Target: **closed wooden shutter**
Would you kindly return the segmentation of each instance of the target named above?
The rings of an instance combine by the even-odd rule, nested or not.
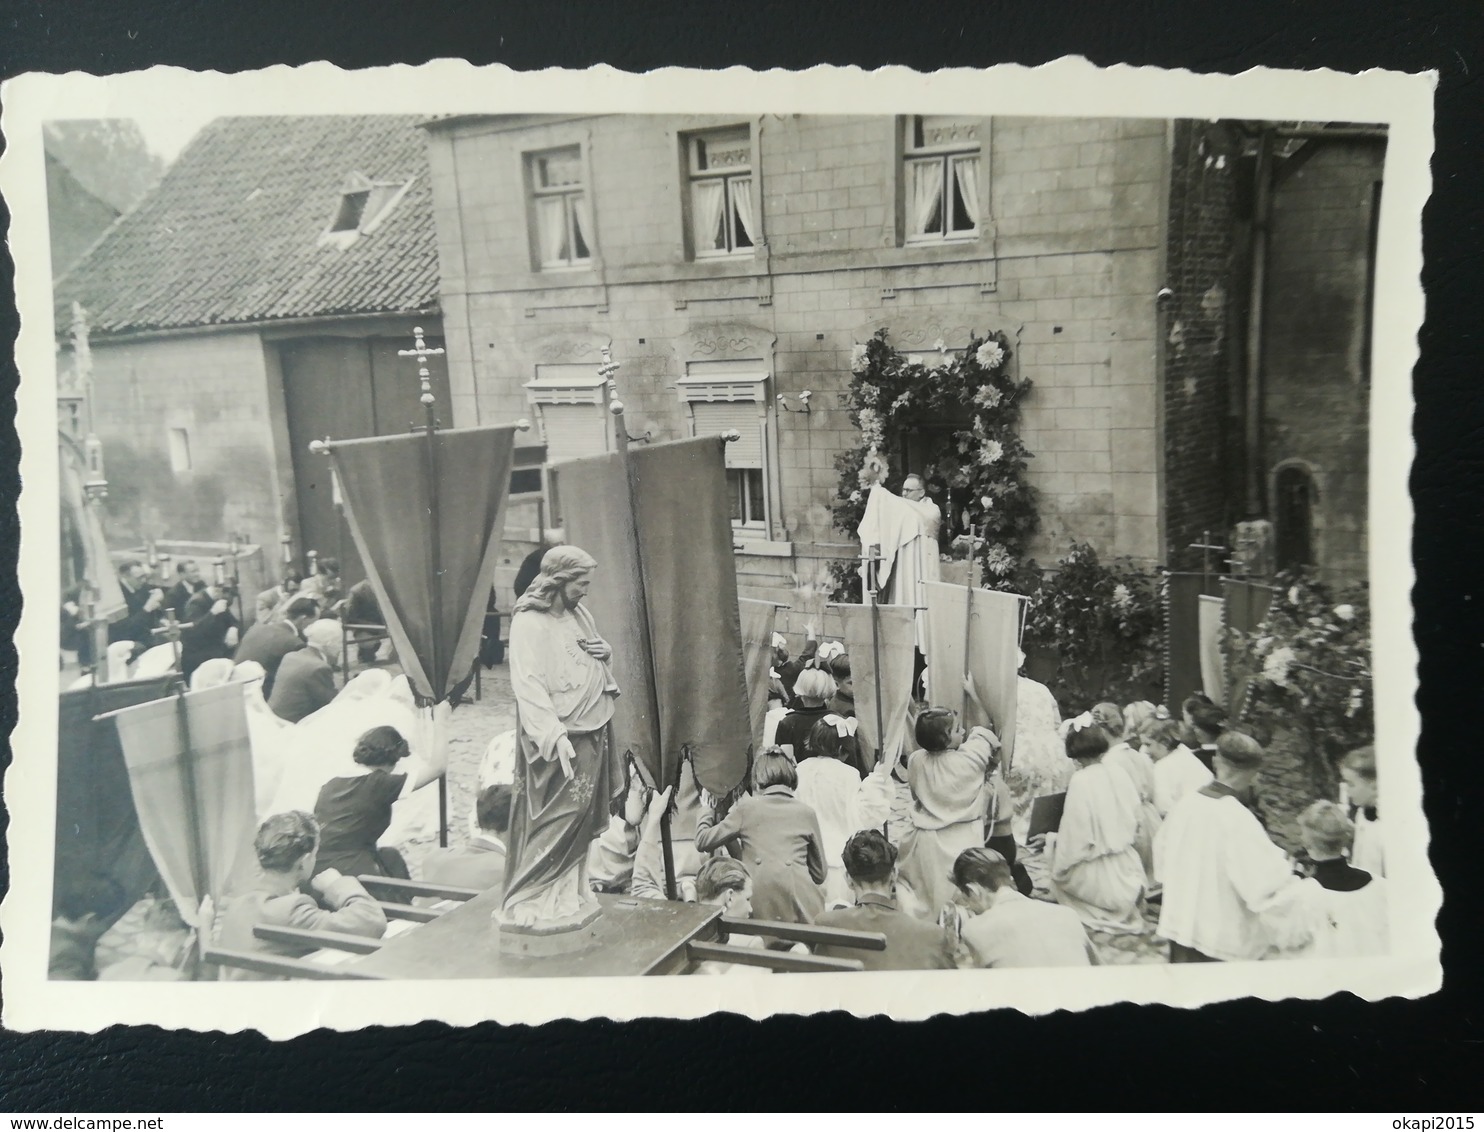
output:
[[[693,402],[691,406],[694,416],[695,436],[713,435],[734,429],[741,434],[741,439],[727,444],[725,448],[725,460],[727,468],[764,468],[764,456],[762,428],[763,423],[759,403],[752,401],[730,402]]]
[[[539,406],[542,429],[547,449],[547,464],[600,454],[608,450],[608,430],[604,407],[596,404],[548,405]]]

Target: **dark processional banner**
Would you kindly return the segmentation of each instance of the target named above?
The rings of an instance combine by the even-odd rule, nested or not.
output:
[[[426,432],[333,442],[329,446],[349,527],[381,607],[399,660],[420,697],[436,702],[444,699],[472,670],[501,543],[516,425],[435,431],[430,441]]]
[[[725,795],[739,784],[748,770],[752,735],[722,438],[703,437],[609,453],[553,466],[553,510],[570,543],[590,553],[600,563],[586,602],[614,653],[611,666],[620,689],[613,724],[618,749],[631,754],[652,786],[677,783],[682,757],[691,756],[697,781],[712,794]]]

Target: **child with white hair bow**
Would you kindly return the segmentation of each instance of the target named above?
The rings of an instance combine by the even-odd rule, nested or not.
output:
[[[826,907],[848,906],[853,902],[842,859],[843,848],[850,837],[864,829],[882,829],[889,815],[893,789],[890,777],[893,760],[885,759],[867,774],[868,757],[857,738],[857,720],[830,713],[814,724],[805,742],[806,758],[798,762],[796,797],[813,808],[820,825],[828,874],[824,884]]]

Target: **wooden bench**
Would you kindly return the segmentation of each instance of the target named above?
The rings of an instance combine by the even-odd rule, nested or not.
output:
[[[741,965],[763,967],[773,971],[794,973],[862,971],[864,967],[862,960],[797,954],[791,952],[739,946],[704,940],[694,940],[687,944],[686,954],[692,964],[708,961],[727,962]],[[718,927],[729,935],[767,936],[815,946],[823,944],[872,951],[885,951],[886,941],[884,934],[795,923],[721,917]]]

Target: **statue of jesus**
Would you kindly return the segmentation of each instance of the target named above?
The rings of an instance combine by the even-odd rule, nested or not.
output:
[[[578,547],[561,545],[546,551],[540,572],[513,608],[509,646],[511,682],[517,705],[518,748],[514,776],[515,797],[507,844],[506,886],[500,919],[515,926],[578,927],[598,909],[587,879],[588,846],[608,828],[610,803],[624,790],[623,767],[613,748],[609,724],[619,690],[607,665],[613,650],[599,635],[592,614],[581,604],[590,587],[596,560]]]

